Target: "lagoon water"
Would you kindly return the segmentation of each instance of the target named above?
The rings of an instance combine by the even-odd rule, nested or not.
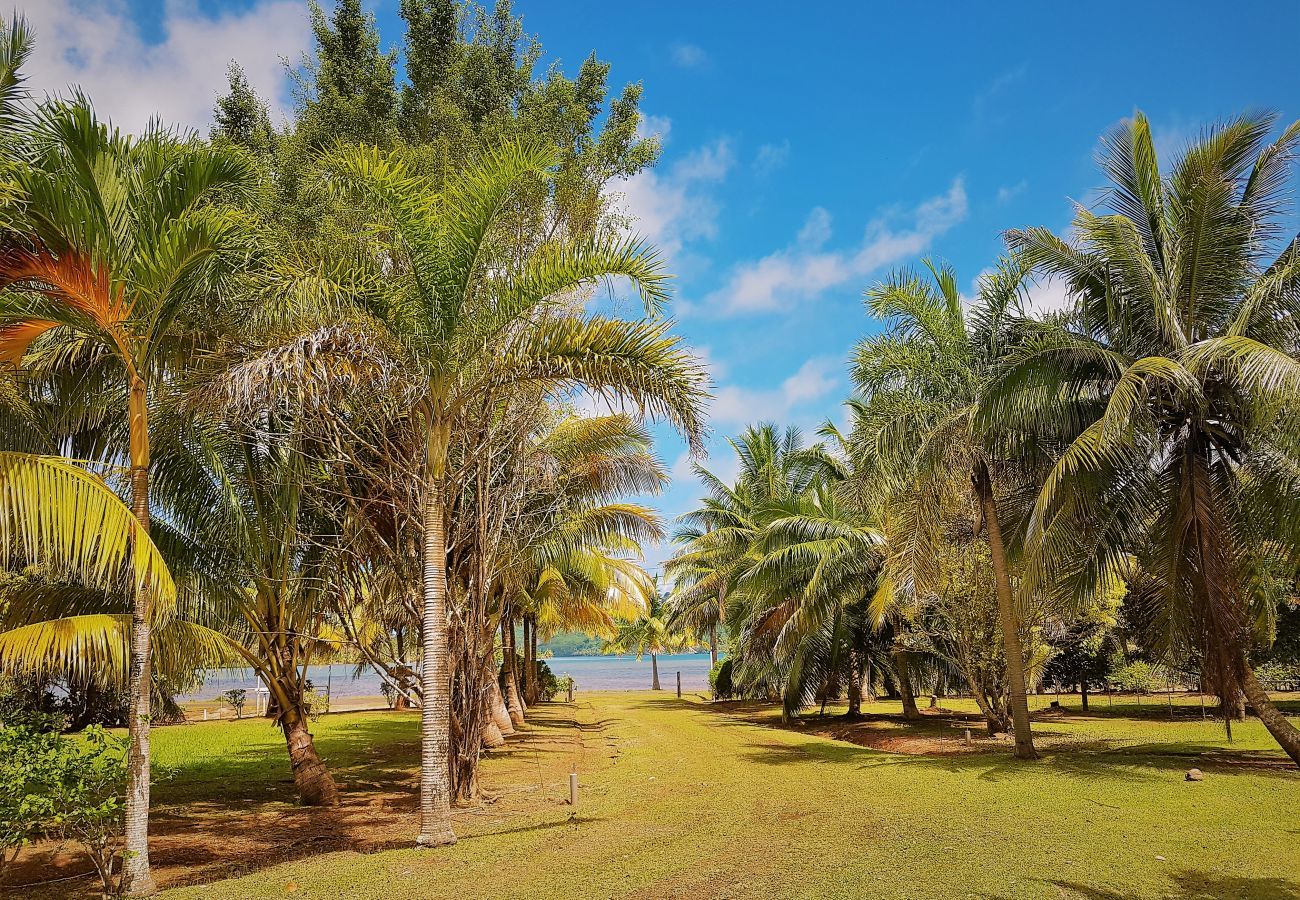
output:
[[[651,686],[651,661],[648,655],[638,661],[634,656],[570,656],[544,659],[556,676],[572,675],[578,691],[613,690],[617,691],[648,690]],[[318,691],[329,691],[332,697],[377,697],[381,694],[379,677],[367,666],[358,674],[358,667],[349,663],[309,667],[307,675]],[[708,653],[664,655],[659,658],[660,685],[666,690],[676,690],[676,672],[681,672],[683,691],[707,690],[710,659]],[[181,701],[214,700],[227,690],[241,688],[252,692],[261,685],[250,670],[223,669],[209,672],[202,687],[193,693],[182,697]]]

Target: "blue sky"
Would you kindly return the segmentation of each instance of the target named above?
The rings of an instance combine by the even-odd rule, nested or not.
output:
[[[665,138],[659,167],[619,187],[623,205],[667,252],[677,280],[679,330],[710,361],[717,384],[710,467],[724,474],[732,470],[724,439],[750,421],[769,419],[811,427],[835,416],[848,386],[844,360],[854,341],[872,328],[861,307],[861,291],[893,267],[914,264],[927,253],[953,262],[965,286],[996,258],[1006,228],[1038,224],[1062,231],[1071,219],[1071,200],[1090,201],[1101,180],[1092,159],[1100,134],[1138,108],[1148,113],[1165,154],[1188,140],[1204,123],[1251,108],[1275,108],[1287,121],[1300,117],[1300,3],[830,3],[813,7],[784,3],[638,3],[519,0],[526,27],[571,74],[592,49],[613,64],[612,84],[643,81],[647,127]],[[281,0],[82,2],[71,0],[18,0],[37,28],[38,55],[31,68],[37,88],[54,89],[79,81],[103,110],[129,128],[155,113],[204,128],[227,61],[237,57],[279,111],[288,107],[280,56],[296,59],[309,45],[304,2]],[[679,478],[657,503],[669,517],[688,509],[697,493],[679,441],[663,430],[659,450]],[[397,0],[371,2],[386,46],[401,42]],[[1040,291],[1044,307],[1060,300],[1050,284]]]

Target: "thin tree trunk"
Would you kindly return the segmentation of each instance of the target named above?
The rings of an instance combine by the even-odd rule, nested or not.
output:
[[[150,762],[151,674],[151,595],[143,588],[134,593],[131,614],[128,691],[129,695],[127,779],[124,815],[124,859],[120,889],[125,896],[147,896],[156,893],[157,887],[151,873],[148,842],[151,775]],[[149,483],[150,458],[146,385],[138,375],[133,375],[130,386],[129,407],[129,447],[131,466],[132,511],[145,535],[150,533]]]
[[[536,621],[534,617],[530,620],[529,643],[529,666],[532,691],[529,695],[531,704],[537,702],[541,699],[540,668],[538,661],[538,641]]]
[[[1021,759],[1037,759],[1038,755],[1034,747],[1028,709],[1023,653],[1019,633],[1019,617],[1014,604],[998,513],[993,493],[991,477],[985,464],[981,462],[975,471],[973,481],[981,504],[996,584],[1000,621],[1007,667],[1012,721],[1015,741],[1015,757]]]
[[[530,642],[530,621],[528,615],[522,615],[521,620],[521,627],[523,666],[518,675],[521,694],[525,707],[534,703],[531,666],[529,654]]]
[[[851,718],[857,718],[861,716],[862,691],[862,676],[859,656],[856,651],[850,651],[849,660],[849,682],[847,688],[847,695],[848,705],[847,716]]]
[[[711,662],[711,669],[717,665],[718,659],[718,651],[717,630],[716,625],[711,625],[709,631],[710,658]]]
[[[420,829],[417,838],[417,846],[432,847],[454,844],[456,840],[451,824],[450,729],[451,689],[449,663],[447,600],[447,558],[442,479],[446,456],[448,436],[446,425],[432,421],[429,433],[427,480],[423,514],[423,587]]]
[[[315,748],[312,736],[302,715],[297,709],[291,707],[282,714],[281,725],[286,741],[296,790],[301,803],[308,806],[335,806],[340,802],[336,783]]]
[[[895,650],[892,655],[898,682],[899,692],[901,696],[904,718],[908,720],[916,720],[922,717],[916,705],[911,683],[907,652],[902,650]]]
[[[1275,706],[1258,680],[1248,661],[1242,658],[1242,684],[1247,698],[1268,731],[1296,765],[1300,766],[1300,733]]]
[[[651,652],[652,662],[652,690],[656,691],[661,690],[657,664],[657,654]]]
[[[1089,711],[1089,702],[1088,683],[1086,678],[1082,678],[1080,682],[1081,703],[1083,712]]]

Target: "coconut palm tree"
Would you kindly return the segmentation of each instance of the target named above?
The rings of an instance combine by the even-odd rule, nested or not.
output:
[[[1064,446],[1040,491],[1027,529],[1034,581],[1064,584],[1073,596],[1088,596],[1109,575],[1136,571],[1158,577],[1128,578],[1133,602],[1157,610],[1171,658],[1187,650],[1201,654],[1225,696],[1239,684],[1269,731],[1293,760],[1300,764],[1300,732],[1275,708],[1251,669],[1252,623],[1264,599],[1262,547],[1286,546],[1293,561],[1300,542],[1300,447],[1295,413],[1300,400],[1300,240],[1282,232],[1284,195],[1300,134],[1299,121],[1271,140],[1277,117],[1253,113],[1210,127],[1174,159],[1168,174],[1161,173],[1147,118],[1139,113],[1104,137],[1100,162],[1110,180],[1104,213],[1077,208],[1072,241],[1040,228],[1009,232],[1008,244],[1041,273],[1063,281],[1078,305],[1074,321],[1042,330],[1013,357],[988,394],[983,420],[1011,420]]]
[[[870,511],[854,504],[848,491],[838,492],[831,479],[824,479],[796,498],[771,505],[768,519],[754,545],[760,559],[741,580],[740,591],[750,599],[738,642],[747,658],[765,657],[785,674],[784,714],[791,717],[820,694],[824,700],[833,684],[846,685],[851,715],[860,713],[861,693],[870,633],[866,614],[869,601],[875,593],[884,559],[884,536]]]
[[[606,652],[634,653],[639,661],[646,654],[650,655],[652,663],[652,678],[651,689],[657,691],[662,689],[659,677],[657,661],[659,655],[679,649],[684,645],[682,635],[671,630],[667,622],[667,612],[663,596],[659,593],[657,582],[652,580],[651,589],[643,599],[643,609],[635,618],[619,623],[614,635],[604,646]]]
[[[230,253],[245,232],[239,217],[213,204],[216,196],[233,197],[248,186],[249,170],[239,153],[209,148],[152,127],[139,138],[126,137],[97,119],[88,101],[80,97],[40,105],[26,130],[8,146],[7,195],[0,218],[0,358],[21,368],[29,351],[62,337],[49,333],[57,329],[72,332],[81,352],[62,355],[86,367],[85,375],[123,393],[122,425],[127,439],[109,453],[128,462],[131,505],[142,529],[150,530],[150,394],[162,378],[184,365],[189,346],[177,336],[197,326],[231,270],[235,257]],[[142,590],[132,607],[128,776],[124,891],[135,894],[152,893],[147,841],[149,794],[150,638],[153,598]]]
[[[367,311],[402,347],[420,386],[405,411],[420,422],[424,449],[421,460],[423,625],[421,826],[417,841],[422,847],[452,844],[448,766],[450,685],[447,618],[447,473],[453,423],[481,396],[527,388],[583,387],[622,397],[649,414],[669,420],[698,448],[702,433],[701,407],[708,379],[702,367],[668,333],[666,320],[627,321],[585,314],[575,293],[603,279],[622,276],[636,285],[650,315],[657,315],[666,300],[666,282],[655,252],[639,241],[608,235],[521,247],[511,228],[510,199],[522,188],[547,177],[556,157],[550,149],[507,143],[468,166],[440,193],[430,181],[406,167],[399,156],[361,148],[340,149],[327,155],[322,164],[334,184],[372,203],[384,220],[378,266],[384,272],[379,298]]]
[[[1006,264],[981,280],[979,296],[969,310],[963,302],[953,270],[926,261],[927,277],[901,270],[867,291],[866,303],[873,316],[887,324],[884,333],[860,341],[853,359],[853,377],[861,396],[854,435],[855,452],[864,456],[863,468],[901,499],[902,539],[896,539],[890,567],[895,588],[912,582],[921,592],[936,579],[935,563],[948,508],[957,502],[972,510],[976,534],[983,532],[991,555],[1007,668],[1016,758],[1036,758],[1028,712],[1024,656],[1012,569],[1002,525],[1004,504],[1016,468],[999,448],[994,427],[976,416],[981,393],[1004,349],[1006,321],[1018,310],[1023,273],[1018,265]]]

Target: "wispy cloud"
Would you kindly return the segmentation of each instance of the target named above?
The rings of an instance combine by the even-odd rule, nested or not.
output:
[[[1000,120],[1003,116],[999,114],[999,107],[1005,100],[1009,90],[1024,79],[1028,72],[1028,65],[1023,63],[1013,68],[1003,71],[976,94],[972,101],[972,113],[977,123]]]
[[[738,426],[762,420],[787,421],[797,417],[801,407],[822,400],[834,391],[840,384],[841,359],[827,357],[815,357],[807,360],[774,389],[759,389],[735,385],[723,385],[715,389],[715,396],[710,413],[711,422],[717,425]]]
[[[697,149],[666,169],[647,170],[611,184],[611,193],[618,195],[616,203],[633,221],[634,230],[651,241],[669,257],[679,253],[687,241],[716,235],[718,207],[713,191],[735,163],[730,141],[721,139]]]
[[[752,166],[754,173],[763,178],[784,166],[788,160],[790,152],[790,143],[787,139],[778,144],[767,143],[760,146],[755,156]]]
[[[683,68],[699,68],[709,63],[709,57],[705,50],[697,45],[685,42],[675,42],[671,48],[671,56],[674,63]]]
[[[87,3],[76,0],[28,0],[24,12],[35,31],[36,49],[27,71],[34,92],[62,93],[78,84],[89,94],[100,114],[126,130],[138,132],[156,115],[166,122],[201,129],[209,123],[216,98],[226,87],[225,67],[234,58],[243,65],[251,85],[269,102],[277,119],[289,108],[286,74],[280,58],[296,59],[309,46],[310,34],[306,5],[295,0],[254,0],[241,9],[212,14],[189,0],[166,0],[161,9],[161,42],[147,42],[124,0]]]
[[[831,235],[829,216],[824,209],[814,208],[793,245],[753,261],[741,263],[733,269],[724,285],[707,297],[702,307],[721,315],[768,312],[793,306],[798,301],[813,299],[829,290],[860,279],[885,266],[910,258],[926,250],[935,239],[966,218],[969,209],[963,179],[954,179],[947,192],[923,202],[907,213],[880,216],[869,223],[858,246],[837,250],[823,250]]]
[[[996,196],[996,200],[999,205],[1006,205],[1025,192],[1028,188],[1028,181],[1023,179],[1013,185],[1006,185],[999,187]]]

